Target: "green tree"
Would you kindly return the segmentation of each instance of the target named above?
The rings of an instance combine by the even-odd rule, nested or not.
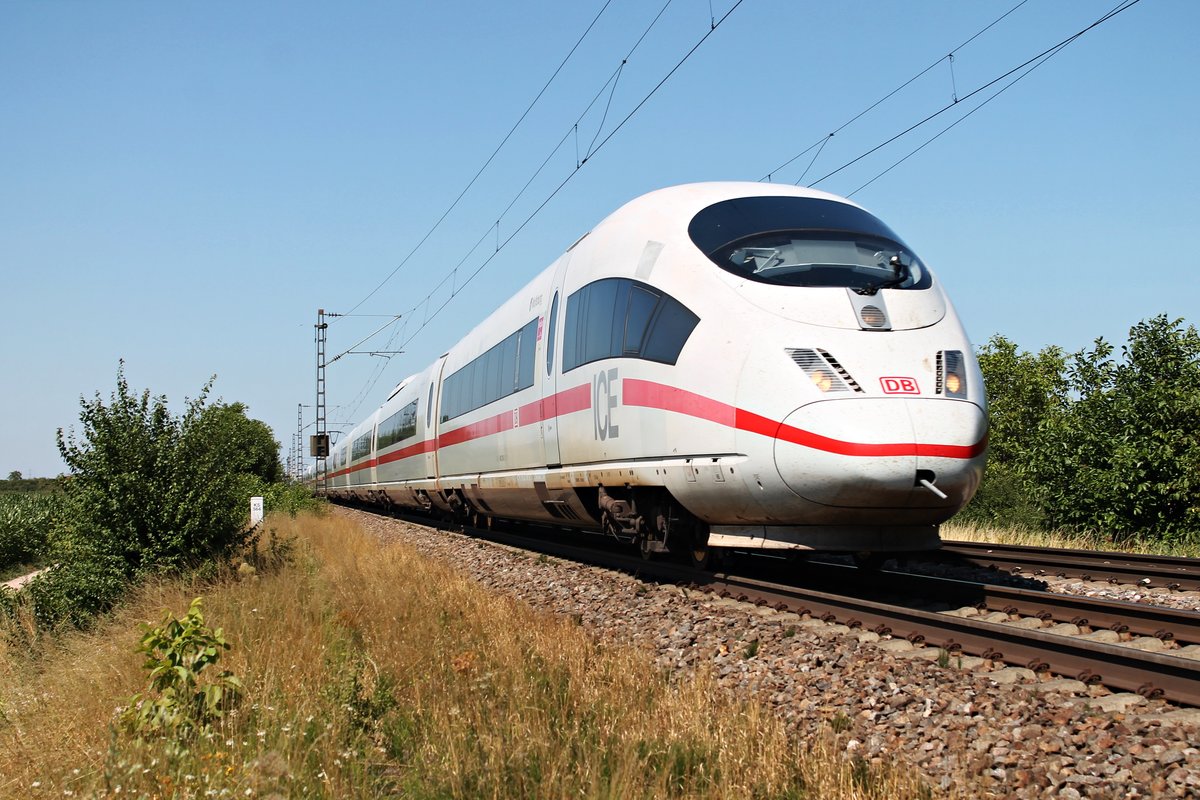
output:
[[[988,523],[1040,527],[1044,521],[1041,487],[1031,469],[1034,452],[1049,430],[1056,426],[1068,404],[1065,370],[1066,358],[1061,348],[1048,347],[1036,354],[1020,351],[1015,342],[996,334],[981,348],[978,355],[989,403],[989,442],[988,463],[983,482],[974,500],[964,513],[965,518]]]
[[[7,480],[12,482],[19,481],[23,479],[22,473],[19,471],[11,471],[8,476]]]
[[[1114,347],[1102,339],[1068,357],[1052,346],[1033,356],[1001,336],[993,337],[979,352],[989,400],[991,428],[988,468],[980,492],[963,514],[969,519],[1094,531],[1111,538],[1148,537],[1175,539],[1200,536],[1200,336],[1194,327],[1161,315],[1134,325],[1118,358]]]
[[[80,433],[58,431],[58,448],[72,475],[64,483],[63,527],[54,537],[52,559],[60,565],[29,587],[39,620],[49,625],[64,620],[79,624],[113,604],[129,583],[152,573],[189,567],[244,544],[250,535],[247,526],[247,498],[277,471],[277,446],[267,425],[246,418],[243,404],[206,405],[211,380],[196,399],[187,401],[183,415],[172,415],[165,396],[130,392],[121,362],[117,375],[117,387],[106,403],[98,392],[92,400],[81,399]]]
[[[236,473],[252,475],[267,483],[275,483],[284,479],[283,468],[279,458],[279,442],[274,439],[272,429],[262,421],[248,418],[246,414],[247,408],[244,404],[236,402],[231,404],[218,403],[204,409],[198,422],[204,436],[222,444],[228,469]]]
[[[1114,348],[1099,338],[1092,349],[1079,352],[1072,358],[1069,381],[1074,400],[1054,451],[1041,453],[1037,468],[1053,489],[1047,503],[1051,524],[1099,530],[1115,538],[1146,536],[1174,539],[1200,534],[1200,337],[1195,328],[1161,315],[1134,325],[1119,360],[1114,357]]]

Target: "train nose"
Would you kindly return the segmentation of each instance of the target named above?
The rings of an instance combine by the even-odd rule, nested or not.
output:
[[[831,506],[861,508],[942,508],[956,510],[971,498],[981,478],[986,444],[986,421],[983,411],[972,403],[942,399],[861,398],[820,401],[800,407],[785,419],[775,442],[775,463],[785,483],[798,495],[810,501]],[[921,484],[922,479],[934,484],[936,492]]]

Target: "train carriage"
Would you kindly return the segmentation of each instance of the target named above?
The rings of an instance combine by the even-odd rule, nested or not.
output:
[[[482,517],[511,518],[598,529],[639,542],[646,553],[679,548],[702,560],[707,547],[896,551],[936,547],[938,526],[969,501],[981,478],[986,448],[986,409],[981,375],[961,324],[940,284],[912,250],[880,220],[848,200],[809,189],[753,183],[707,183],[668,188],[635,199],[608,217],[427,369],[401,383],[382,407],[335,448],[329,491],[333,495]]]

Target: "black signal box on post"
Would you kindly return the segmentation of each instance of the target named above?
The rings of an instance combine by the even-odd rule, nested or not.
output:
[[[310,436],[310,456],[320,458],[325,458],[329,456],[329,438],[328,434],[319,434]]]

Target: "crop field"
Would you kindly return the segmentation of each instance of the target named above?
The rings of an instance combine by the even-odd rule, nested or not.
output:
[[[62,495],[52,494],[0,494],[0,581],[8,580],[39,566],[51,533],[51,528],[58,516]]]

